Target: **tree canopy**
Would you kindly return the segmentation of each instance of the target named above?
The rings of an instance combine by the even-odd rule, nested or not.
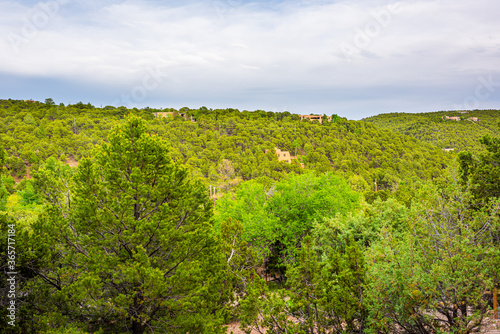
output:
[[[43,281],[51,287],[53,298],[61,302],[49,308],[63,319],[84,330],[91,331],[144,333],[151,330],[175,333],[195,332],[216,333],[220,327],[220,306],[225,296],[220,294],[222,281],[216,240],[211,238],[212,220],[212,207],[205,191],[199,183],[190,181],[186,169],[173,162],[169,156],[167,144],[156,136],[147,134],[144,121],[136,117],[131,117],[111,132],[107,143],[96,149],[92,158],[83,159],[68,184],[69,192],[66,199],[56,194],[57,188],[63,186],[44,165],[40,171],[54,186],[44,188],[47,201],[53,205],[33,227],[36,241],[42,236],[53,242],[51,266],[38,272]],[[45,181],[39,180],[39,186],[43,186]]]
[[[15,232],[16,326],[7,324],[10,286],[6,284],[13,256],[12,239],[0,239],[0,333],[226,333],[226,325],[246,332],[312,334],[325,333],[471,333],[484,330],[491,319],[494,293],[500,282],[499,143],[496,133],[481,137],[496,117],[494,111],[448,112],[449,117],[477,117],[481,119],[440,119],[444,112],[419,115],[393,114],[373,118],[401,133],[381,129],[367,121],[352,121],[336,116],[322,118],[322,123],[303,120],[296,114],[220,109],[95,107],[89,103],[57,104],[50,98],[44,102],[0,100],[0,229],[6,235]],[[461,154],[444,152],[439,134],[428,134],[427,125],[433,131],[464,130],[465,136],[454,141]]]

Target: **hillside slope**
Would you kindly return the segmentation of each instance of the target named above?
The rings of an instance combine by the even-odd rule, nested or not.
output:
[[[208,184],[219,185],[228,184],[230,180],[246,180],[263,177],[276,180],[291,172],[300,173],[306,170],[314,170],[319,172],[334,171],[344,173],[360,191],[380,190],[397,188],[402,181],[414,178],[427,179],[437,177],[450,159],[449,155],[436,147],[393,132],[377,128],[372,124],[335,117],[333,122],[318,123],[300,119],[298,115],[260,111],[239,111],[235,109],[208,109],[204,107],[193,110],[188,108],[155,110],[148,108],[140,110],[114,107],[96,108],[89,104],[62,105],[57,106],[49,101],[45,103],[38,102],[5,100],[0,102],[0,141],[10,156],[9,167],[12,173],[23,174],[22,167],[26,164],[34,168],[51,156],[65,161],[69,158],[80,159],[91,154],[92,147],[104,141],[110,129],[122,121],[127,114],[136,114],[146,119],[150,133],[159,135],[169,143],[172,157],[190,168],[193,176]],[[274,148],[289,152],[298,158],[289,163],[279,161]],[[304,163],[305,170],[301,168],[300,162]]]
[[[444,149],[459,151],[467,150],[476,152],[482,149],[478,139],[487,134],[494,136],[498,133],[498,127],[497,125],[500,120],[500,110],[475,110],[467,112],[454,111],[423,113],[396,113],[382,114],[362,119],[365,121],[375,125],[379,128],[398,132],[432,144]]]

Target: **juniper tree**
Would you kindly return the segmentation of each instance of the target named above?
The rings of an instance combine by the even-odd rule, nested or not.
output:
[[[52,202],[47,211],[34,226],[35,233],[51,244],[53,265],[40,269],[38,275],[52,289],[55,308],[43,315],[44,323],[56,323],[55,318],[61,319],[91,333],[100,330],[109,333],[142,333],[146,332],[169,333],[216,333],[221,330],[220,317],[224,304],[222,258],[217,251],[217,243],[212,234],[212,209],[206,192],[201,185],[190,181],[186,170],[170,160],[166,143],[158,137],[147,134],[143,121],[136,117],[129,117],[125,124],[117,126],[108,137],[109,142],[96,149],[93,157],[81,160],[71,182],[57,182],[42,168],[39,174],[50,180],[39,180],[39,184],[53,184],[44,188],[47,199]],[[56,194],[65,188],[66,197]]]

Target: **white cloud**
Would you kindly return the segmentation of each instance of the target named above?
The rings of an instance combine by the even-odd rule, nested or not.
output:
[[[18,2],[1,2],[0,10],[10,15],[0,23],[0,34],[5,37],[0,43],[0,72],[15,75],[55,78],[109,87],[126,93],[143,80],[149,68],[161,67],[168,75],[158,88],[148,93],[148,98],[157,99],[166,94],[189,103],[194,96],[204,97],[213,103],[224,103],[225,99],[247,106],[260,97],[262,107],[288,104],[280,102],[289,98],[298,109],[308,105],[324,108],[329,105],[340,105],[353,112],[372,105],[375,112],[403,109],[417,111],[425,102],[417,104],[400,91],[416,93],[419,100],[427,100],[439,109],[458,102],[463,96],[445,94],[439,99],[439,91],[417,87],[455,90],[474,85],[479,76],[497,72],[498,56],[500,52],[500,24],[494,14],[500,6],[495,0],[387,1],[310,1],[250,2],[229,0],[176,2],[173,6],[160,2],[132,0],[107,2],[87,1],[69,1],[28,37],[23,31],[40,7],[24,5]],[[14,44],[8,39],[14,35],[22,37]],[[373,90],[382,96],[373,96]],[[315,95],[315,91],[326,92]]]

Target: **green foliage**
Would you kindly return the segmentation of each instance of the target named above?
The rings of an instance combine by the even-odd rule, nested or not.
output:
[[[247,293],[249,288],[255,276],[255,269],[261,265],[262,261],[253,249],[241,237],[243,233],[243,225],[237,221],[230,219],[222,223],[219,236],[220,242],[220,248],[219,252],[223,257],[224,262],[227,264],[224,275],[224,286],[226,291],[230,291],[230,297],[226,302],[226,306],[227,313],[224,314],[226,323],[230,320],[230,317],[239,317],[241,314],[238,304]]]
[[[470,152],[461,152],[459,158],[460,170],[463,184],[467,184],[470,182],[472,195],[473,194],[475,199],[483,204],[487,203],[489,199],[496,198],[500,198],[500,138],[496,137],[486,136],[480,139],[481,144],[485,147],[486,152],[479,154],[478,158],[474,158]]]
[[[3,174],[5,163],[6,165],[7,155],[7,154],[4,148],[2,147],[0,147],[0,175]]]
[[[331,248],[337,251],[345,252],[350,243],[351,238],[358,243],[361,247],[366,248],[380,241],[381,231],[389,229],[396,235],[402,235],[406,230],[407,220],[410,214],[410,210],[395,199],[391,198],[386,201],[376,200],[372,205],[366,204],[361,210],[345,215],[338,215],[334,217],[325,218],[314,223],[312,232],[318,252],[321,254],[327,253],[329,248]]]
[[[9,195],[2,178],[0,178],[0,212],[6,210],[7,199]]]
[[[139,333],[151,332],[188,333],[223,333],[223,324],[238,318],[244,330],[274,333],[413,333],[472,332],[480,329],[489,308],[485,295],[500,279],[499,170],[499,139],[486,136],[481,140],[483,151],[472,141],[491,130],[489,125],[497,121],[498,111],[475,111],[464,117],[477,116],[482,122],[441,120],[442,113],[415,115],[381,115],[368,120],[401,134],[378,128],[367,122],[349,121],[334,114],[331,122],[301,122],[296,114],[228,109],[166,109],[111,107],[97,108],[90,104],[57,105],[49,98],[45,102],[0,100],[0,166],[9,168],[0,172],[0,228],[15,224],[18,232],[19,320],[15,333]],[[460,152],[461,183],[453,174],[439,178],[455,156],[442,150],[452,145],[458,150],[473,148],[475,154]],[[0,241],[1,279],[5,283],[6,244],[4,239]],[[279,162],[274,148],[289,152],[295,159]],[[34,180],[22,179],[16,186],[11,175],[21,177],[30,173]],[[6,319],[0,311],[2,330]],[[5,305],[5,293],[0,300]]]
[[[27,181],[25,187],[20,193],[22,205],[38,204],[39,202],[39,196],[35,190],[35,189],[31,181]]]
[[[14,180],[11,176],[7,174],[5,167],[4,167],[8,159],[6,151],[0,146],[0,212],[6,210],[7,198],[13,191]]]
[[[351,190],[349,186],[344,180],[337,176],[328,173],[317,176],[311,174],[307,174],[289,177],[285,181],[277,183],[275,192],[269,199],[269,212],[279,220],[275,230],[274,240],[278,240],[288,247],[293,247],[297,245],[297,241],[311,230],[314,222],[322,217],[331,217],[337,214],[344,215],[359,207],[359,195]]]
[[[496,126],[499,121],[500,110],[474,110],[469,112],[459,111],[446,111],[427,113],[418,113],[414,114],[404,113],[395,113],[383,114],[369,117],[364,120],[377,126],[378,128],[390,130],[395,132],[413,137],[425,142],[431,143],[443,149],[452,149],[459,152],[466,150],[479,151],[482,149],[478,140],[485,135],[493,135],[497,132]],[[460,117],[461,121],[450,120],[446,120],[446,116],[451,117]],[[475,117],[480,120],[476,122],[469,119]]]
[[[473,333],[483,326],[489,302],[484,298],[485,291],[491,290],[500,277],[497,264],[500,259],[500,251],[498,247],[500,226],[497,213],[500,208],[500,201],[478,211],[470,207],[470,194],[461,190],[456,177],[452,174],[444,179],[440,186],[433,186],[429,194],[416,208],[408,221],[408,234],[394,234],[390,229],[382,230],[380,243],[371,249],[368,274],[370,282],[368,293],[373,331],[381,333],[393,333],[403,329],[408,332],[429,333]]]
[[[242,222],[245,231],[242,237],[254,246],[269,254],[276,246],[280,248],[280,257],[285,256],[299,245],[302,237],[310,231],[315,221],[325,217],[332,217],[338,214],[343,215],[359,207],[360,196],[352,191],[347,183],[339,177],[328,173],[317,176],[312,173],[300,175],[291,175],[287,178],[272,185],[268,188],[256,181],[249,181],[242,184],[236,191],[235,196],[226,196],[217,202],[217,213],[216,220],[218,224],[231,217]]]
[[[232,109],[182,109],[185,119],[174,109],[133,109],[108,107],[99,108],[80,102],[74,105],[55,105],[50,100],[45,103],[5,100],[0,102],[0,139],[12,159],[12,173],[21,177],[25,173],[19,159],[30,168],[52,156],[62,160],[66,158],[79,160],[90,155],[94,145],[105,143],[110,130],[122,121],[123,117],[129,114],[135,114],[145,119],[148,132],[157,134],[169,143],[171,157],[189,167],[197,177],[214,186],[233,187],[230,181],[232,173],[226,175],[217,168],[223,159],[230,161],[234,172],[234,180],[249,180],[264,176],[278,181],[290,173],[302,173],[303,169],[298,162],[303,162],[306,170],[322,172],[343,171],[349,176],[360,176],[371,186],[376,179],[378,190],[393,190],[402,178],[415,177],[426,180],[438,176],[449,158],[436,148],[391,132],[380,130],[367,123],[351,121],[335,116],[332,122],[319,123],[299,120],[297,116],[287,112],[275,113],[258,110],[251,112]],[[271,152],[267,155],[263,152],[267,149],[272,151],[276,147],[297,157],[292,163],[278,162],[276,155]],[[155,117],[153,113],[171,112],[178,117]],[[190,115],[197,121],[191,122]]]
[[[273,227],[276,223],[276,218],[268,214],[267,205],[268,196],[264,185],[254,180],[242,183],[236,190],[233,196],[229,195],[223,197],[217,201],[216,212],[216,228],[223,222],[232,219],[240,221],[244,228],[243,239],[256,245],[264,245],[270,240],[273,233]],[[252,208],[252,210],[247,209]]]
[[[71,190],[72,179],[74,171],[67,165],[59,161],[53,157],[51,157],[35,171],[33,171],[34,181],[34,186],[37,193],[44,197],[46,202],[64,212],[65,215],[68,214],[67,210],[70,206]]]
[[[83,159],[74,176],[74,181],[68,185],[64,170],[59,169],[60,163],[52,161],[39,171],[37,183],[49,202],[53,204],[33,227],[34,235],[45,235],[54,251],[49,255],[52,264],[37,273],[47,286],[52,287],[51,305],[43,316],[54,323],[56,328],[65,322],[72,323],[79,328],[94,332],[100,329],[107,333],[119,333],[126,332],[141,333],[152,328],[173,333],[197,332],[220,333],[222,302],[228,295],[222,292],[224,264],[217,252],[217,242],[211,235],[211,205],[205,192],[198,184],[190,182],[186,170],[170,160],[166,143],[157,137],[147,135],[144,122],[137,117],[129,117],[125,124],[116,128],[109,136],[109,142],[97,149],[93,159]]]
[[[328,333],[332,332],[351,333],[362,333],[366,326],[368,312],[364,303],[365,275],[366,270],[362,252],[353,240],[344,253],[330,252],[326,261],[319,261],[312,239],[308,236],[303,239],[302,247],[297,254],[297,262],[288,271],[287,289],[271,292],[267,290],[259,280],[251,286],[247,299],[242,302],[242,327],[248,333],[253,329],[275,333]]]
[[[26,167],[24,161],[20,158],[15,156],[11,156],[7,158],[6,165],[12,176],[23,177],[26,175]]]
[[[39,262],[38,254],[34,254],[28,244],[29,237],[30,233],[28,229],[6,213],[0,212],[0,232],[2,236],[0,239],[0,303],[0,333],[17,333],[21,334],[28,333],[38,333],[38,328],[35,320],[34,322],[35,313],[40,311],[38,298],[43,298],[43,290],[34,289],[31,284],[34,277],[33,268],[37,267]],[[14,319],[7,318],[8,313],[7,307],[13,299],[15,301],[16,317],[14,322],[15,327],[7,323]],[[10,288],[7,283],[7,279],[15,277],[16,288],[15,299],[10,298],[11,293]],[[8,266],[12,256],[14,257],[15,267],[15,271]],[[16,275],[7,274],[14,271]],[[10,233],[10,244],[8,237]],[[41,245],[38,247],[45,247]]]

